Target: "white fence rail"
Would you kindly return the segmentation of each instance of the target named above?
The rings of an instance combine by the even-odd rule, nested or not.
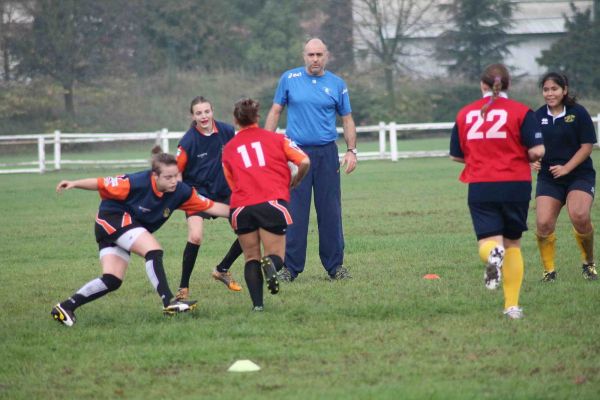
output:
[[[0,162],[0,174],[13,173],[45,173],[49,164],[56,170],[60,170],[62,165],[144,165],[148,164],[148,159],[106,160],[71,160],[62,158],[61,148],[62,144],[81,143],[99,143],[144,140],[153,140],[156,144],[160,144],[165,152],[169,152],[169,140],[179,140],[185,132],[171,132],[165,129],[153,132],[121,133],[63,133],[57,130],[52,134],[0,136],[0,144],[25,144],[37,143],[38,157],[37,161],[31,161],[7,163]],[[379,143],[379,151],[359,152],[359,160],[388,159],[395,161],[404,158],[427,157],[443,157],[448,155],[448,149],[443,149],[432,151],[398,151],[398,133],[409,131],[413,132],[424,131],[431,132],[450,131],[453,126],[453,122],[439,123],[425,123],[403,124],[381,122],[377,125],[356,127],[359,138],[361,133],[378,133]],[[46,144],[54,146],[54,156],[52,161],[46,161]],[[592,119],[597,125],[597,132],[600,132],[600,113]],[[342,128],[338,128],[338,132],[342,134]],[[341,153],[340,158],[345,154]]]

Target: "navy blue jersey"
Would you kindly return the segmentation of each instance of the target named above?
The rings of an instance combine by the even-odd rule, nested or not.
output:
[[[596,134],[594,125],[590,116],[586,109],[578,104],[570,106],[565,106],[565,112],[556,117],[554,117],[550,114],[546,105],[543,106],[536,111],[536,116],[541,125],[546,151],[541,163],[541,169],[538,176],[554,179],[549,170],[549,166],[566,164],[580,148],[582,144],[588,143],[592,144],[596,142]],[[595,174],[593,166],[592,160],[589,156],[585,161],[576,167],[568,176],[583,176]]]
[[[215,132],[208,136],[202,134],[195,127],[191,127],[181,139],[178,145],[177,157],[179,169],[185,183],[193,187],[202,195],[212,199],[223,200],[229,197],[231,192],[224,176],[222,164],[222,149],[235,135],[234,127],[223,122],[215,121]]]
[[[150,232],[154,232],[163,225],[175,210],[191,199],[193,190],[190,186],[182,182],[178,182],[175,192],[158,192],[152,178],[152,172],[148,170],[113,178],[98,178],[99,192],[103,199],[99,207],[99,213],[128,213],[132,219],[140,224]],[[125,196],[122,200],[116,199]]]

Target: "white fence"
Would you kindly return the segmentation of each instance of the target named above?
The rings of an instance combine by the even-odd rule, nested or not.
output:
[[[144,165],[148,164],[148,159],[106,160],[70,160],[61,158],[61,148],[62,144],[79,143],[95,143],[144,140],[153,140],[156,144],[160,144],[164,152],[169,152],[169,139],[179,140],[185,132],[170,132],[166,129],[153,132],[129,133],[63,133],[56,131],[52,134],[0,136],[0,144],[18,144],[37,143],[38,155],[37,161],[31,161],[8,163],[0,163],[0,174],[11,173],[44,173],[50,164],[54,170],[60,170],[62,165]],[[370,152],[359,151],[359,160],[388,159],[395,161],[401,158],[428,157],[443,157],[448,155],[448,150],[444,149],[433,151],[398,151],[398,133],[408,131],[447,132],[453,128],[453,122],[403,124],[381,122],[377,125],[356,127],[358,137],[362,133],[378,133],[379,141],[379,150]],[[45,147],[53,144],[54,152],[52,161],[47,161]],[[600,113],[593,119],[597,126],[597,132],[600,132]],[[342,128],[338,128],[338,132],[342,134]],[[345,154],[341,153],[340,158]]]

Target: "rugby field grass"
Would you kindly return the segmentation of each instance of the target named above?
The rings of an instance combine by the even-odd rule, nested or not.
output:
[[[245,289],[239,293],[230,292],[208,275],[235,237],[224,219],[209,221],[205,227],[205,238],[191,283],[192,298],[200,300],[196,312],[171,318],[162,316],[160,303],[145,275],[143,261],[134,256],[123,286],[117,292],[77,310],[77,324],[69,329],[51,320],[50,308],[100,273],[92,225],[99,199],[97,193],[78,190],[56,195],[53,189],[59,180],[115,174],[131,170],[72,170],[58,173],[1,176],[0,273],[2,315],[0,319],[0,399],[208,398],[213,399],[396,399],[401,398],[456,399],[572,399],[595,399],[600,391],[600,346],[598,341],[600,282],[586,282],[581,277],[579,255],[564,211],[557,227],[558,280],[551,284],[540,284],[541,268],[532,230],[522,239],[526,270],[521,300],[527,318],[512,322],[502,318],[502,293],[485,290],[466,203],[466,187],[456,179],[461,167],[446,159],[418,159],[396,162],[360,162],[357,172],[343,178],[343,206],[347,265],[354,279],[329,283],[318,260],[316,217],[312,215],[306,271],[292,284],[284,284],[276,297],[265,293],[265,313],[254,313],[244,284],[242,261],[238,260],[231,271]],[[181,256],[187,233],[183,214],[178,211],[156,235],[165,249],[165,262],[172,290],[178,287]],[[227,368],[237,359],[250,359],[263,368],[255,373],[227,373]],[[436,272],[442,279],[428,282],[421,276]],[[535,227],[533,202],[528,226]],[[593,220],[600,221],[598,206],[594,205]]]

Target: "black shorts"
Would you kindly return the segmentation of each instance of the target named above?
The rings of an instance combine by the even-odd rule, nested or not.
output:
[[[114,242],[126,232],[135,228],[144,227],[136,221],[132,219],[128,213],[121,213],[99,212],[96,217],[95,230],[96,241],[99,245],[99,249],[101,250],[106,247],[110,247],[115,246]]]
[[[536,197],[541,196],[548,196],[558,200],[565,205],[567,196],[571,191],[576,190],[582,191],[589,194],[594,198],[595,186],[595,176],[591,175],[589,176],[578,177],[576,176],[570,177],[568,176],[557,179],[546,178],[538,176],[536,191]]]
[[[198,216],[204,219],[215,219],[219,217],[212,215],[202,211],[200,212],[192,213],[188,214],[187,212],[185,213],[186,217],[186,219],[192,216]],[[225,204],[229,204],[230,200],[230,196],[224,196],[226,197],[222,197],[210,198],[210,199],[216,202],[224,203]],[[209,198],[210,197],[204,196],[205,197]]]
[[[236,234],[243,234],[253,232],[261,228],[278,235],[285,235],[288,225],[292,223],[292,219],[288,209],[288,205],[286,201],[280,200],[275,200],[248,206],[244,206],[231,209],[229,220],[233,229]]]
[[[474,228],[478,240],[489,237],[500,235],[508,239],[515,240],[520,239],[523,232],[527,230],[527,220],[529,201],[525,202],[490,202],[470,203],[469,207]]]

